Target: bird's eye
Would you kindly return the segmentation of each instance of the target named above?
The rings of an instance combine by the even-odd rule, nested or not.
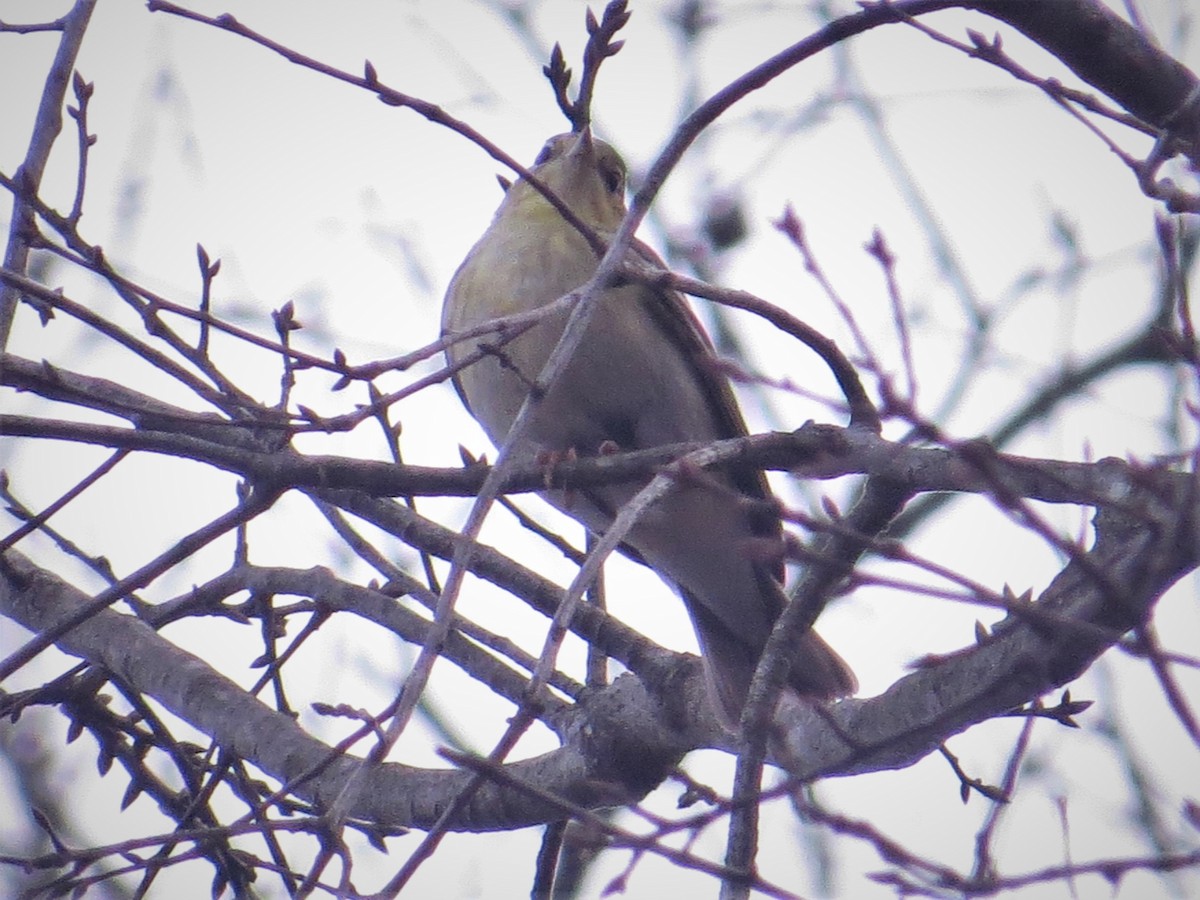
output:
[[[623,171],[618,166],[602,163],[599,167],[599,173],[602,181],[606,189],[609,193],[618,193],[623,189],[624,175]]]
[[[535,166],[540,165],[548,161],[552,157],[553,149],[552,142],[547,142],[542,148],[534,162]]]

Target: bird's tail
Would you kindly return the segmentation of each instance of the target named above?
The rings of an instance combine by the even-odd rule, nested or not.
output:
[[[750,647],[697,603],[688,603],[705,662],[706,673],[719,717],[727,728],[736,729],[761,652]],[[853,694],[857,689],[857,680],[848,664],[815,631],[809,630],[799,640],[792,654],[792,667],[787,683],[800,696],[820,700],[829,700]]]

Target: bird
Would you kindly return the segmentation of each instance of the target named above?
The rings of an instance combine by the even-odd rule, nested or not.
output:
[[[594,456],[684,442],[710,442],[749,434],[710,341],[683,296],[673,290],[626,282],[604,288],[575,352],[537,401],[520,445],[509,450],[527,460]],[[753,674],[769,634],[785,603],[782,525],[763,472],[739,469],[677,484],[647,510],[625,536],[621,551],[651,568],[681,596],[694,628],[718,722],[736,731]],[[516,416],[564,330],[571,309],[558,308],[503,345],[494,334],[454,341],[456,335],[498,318],[536,310],[585,285],[599,266],[599,251],[524,176],[509,185],[490,225],[465,257],[450,282],[444,299],[441,327],[454,384],[463,403],[497,447],[503,446]],[[626,168],[617,151],[584,128],[549,138],[529,171],[602,241],[610,240],[625,215]],[[826,701],[853,694],[858,686],[849,665],[811,628],[793,646],[788,686],[800,696]],[[541,492],[544,498],[595,534],[603,534],[624,504],[648,483],[647,479],[617,484]],[[647,245],[633,241],[628,260],[665,269],[665,265]],[[763,541],[776,545],[778,552],[762,553]]]

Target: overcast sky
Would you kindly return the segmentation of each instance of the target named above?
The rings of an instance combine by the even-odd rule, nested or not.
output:
[[[1153,205],[1102,143],[1034,89],[904,26],[880,29],[803,65],[731,109],[686,155],[640,234],[661,251],[693,240],[713,194],[740,202],[750,231],[745,247],[716,268],[716,279],[779,303],[853,350],[848,330],[771,223],[790,203],[805,223],[814,248],[889,372],[903,365],[881,274],[862,248],[878,228],[897,257],[901,290],[914,326],[920,409],[958,438],[987,432],[1035,385],[1140,323],[1151,282]],[[499,202],[498,164],[461,137],[353,86],[302,68],[243,38],[127,3],[99,3],[77,65],[96,88],[89,112],[93,146],[82,231],[130,276],[180,302],[197,296],[195,245],[223,261],[213,311],[271,337],[270,312],[290,300],[304,326],[298,345],[325,355],[340,347],[354,363],[397,355],[433,341],[444,286]],[[233,12],[246,25],[323,63],[357,74],[369,58],[386,85],[440,105],[528,164],[547,136],[567,129],[539,70],[556,40],[579,72],[584,4],[535,2],[517,16],[471,1],[187,3],[203,13]],[[625,154],[635,185],[682,115],[738,74],[820,27],[805,3],[715,2],[714,23],[697,45],[685,47],[669,17],[677,3],[635,1],[623,51],[603,68],[595,100],[596,130]],[[857,669],[866,696],[883,690],[920,654],[964,646],[981,611],[865,589],[826,612],[820,629]],[[1129,852],[1127,833],[1112,823],[1126,814],[1119,773],[1090,770],[1101,739],[1084,733],[1069,747],[1077,755],[1048,774],[1044,801],[1014,811],[1003,845],[1005,864],[1023,869],[1059,862],[1062,847],[1053,790],[1088,798],[1072,815],[1072,844],[1078,859]],[[944,763],[931,759],[907,771],[823,784],[826,799],[957,865],[965,864],[984,804],[962,807]],[[1150,455],[1170,449],[1158,409],[1145,402],[1160,383],[1128,379],[1069,409],[1012,449],[1064,459]],[[914,547],[990,586],[1041,589],[1062,563],[981,503],[923,534]],[[804,384],[817,396],[749,394],[745,406],[754,428],[797,427],[808,418],[841,421],[819,398],[835,396],[821,367],[761,324],[734,317],[733,326],[763,376]],[[427,885],[452,885],[452,896],[502,898],[527,889],[537,833],[453,839],[422,873]],[[54,35],[0,35],[0,170],[11,175],[24,153]],[[394,644],[365,648],[349,635],[307,666],[318,699],[377,709],[390,697],[404,666]],[[448,389],[436,389],[401,404],[406,459],[419,464],[457,465],[460,442],[479,454],[491,448]],[[120,573],[134,570],[185,522],[224,507],[233,497],[223,486],[188,510],[162,509],[116,546],[97,508],[65,511],[60,526],[85,546],[102,547]],[[671,647],[695,649],[682,609],[652,575],[629,565],[615,565],[616,612]],[[45,328],[23,314],[9,347],[22,356],[100,365],[113,378],[131,363],[65,325]],[[69,449],[28,444],[0,449],[0,463],[47,503],[93,463]],[[1017,726],[991,722],[962,737],[954,749],[992,781]],[[323,558],[327,542],[318,527],[262,536],[260,563]],[[1153,0],[1139,4],[1163,44],[1195,68],[1196,41],[1176,31],[1184,4]],[[77,158],[70,133],[56,149],[42,195],[61,210],[71,205]],[[278,391],[279,370],[235,348],[219,348],[230,368],[264,399]],[[690,885],[665,863],[641,862],[625,896],[654,898]],[[1176,779],[1175,732],[1159,701],[1141,722],[1155,736],[1154,772]],[[542,619],[502,609],[479,587],[462,608],[490,625],[519,620],[536,648]],[[154,463],[112,488],[146,500],[176,487],[177,469]],[[1160,607],[1160,631],[1200,634],[1191,586]],[[364,398],[327,393],[332,380],[311,375],[298,388],[298,401],[331,415]],[[372,434],[313,440],[306,449],[384,458],[385,448]],[[814,892],[805,860],[767,853],[767,877]],[[1072,77],[1007,29],[1005,48],[1041,76]],[[484,748],[501,733],[504,711],[483,721],[468,708],[456,723]],[[92,280],[60,268],[50,282],[106,307],[113,301]],[[995,320],[987,359],[971,357],[970,303]],[[0,20],[29,22],[66,3],[0,1]],[[997,27],[981,18],[947,13],[927,21],[960,40],[967,25],[991,34]],[[499,520],[485,535],[520,556],[542,552]],[[856,897],[868,897],[857,868],[879,866],[868,852],[851,851],[841,860]],[[431,736],[423,732],[397,750],[404,761],[433,765]],[[731,761],[710,752],[692,762],[700,776],[722,784]],[[1087,522],[1083,511],[1046,510],[1055,525],[1077,533]],[[87,799],[106,812],[123,788],[112,776]],[[793,838],[789,809],[770,808],[766,829]],[[466,505],[429,504],[445,521],[462,523]],[[724,834],[713,828],[698,849],[719,859]],[[187,587],[183,573],[148,593],[161,599]],[[1096,696],[1113,676],[1103,665],[1084,684]],[[163,383],[162,398],[195,407],[196,399]],[[534,564],[566,580],[570,568],[548,557]],[[820,494],[784,484],[788,498],[800,504]],[[1118,715],[1137,699],[1131,688],[1113,695]],[[442,701],[460,687],[450,674],[434,690]],[[383,378],[387,390],[433,368]],[[37,411],[33,400],[8,395],[15,411]],[[1149,145],[1110,127],[1134,153]],[[604,871],[611,878],[626,860],[615,853]],[[973,374],[965,394],[955,393],[964,369]],[[656,802],[669,811],[675,794],[663,789]],[[820,488],[842,501],[845,485]],[[21,639],[4,633],[0,652]],[[526,749],[548,746],[542,733]]]

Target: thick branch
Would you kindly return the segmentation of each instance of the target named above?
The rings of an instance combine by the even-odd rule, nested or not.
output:
[[[337,753],[305,732],[292,717],[268,707],[203,660],[174,645],[135,617],[104,609],[60,639],[58,649],[102,667],[135,691],[154,697],[177,716],[282,782],[292,782],[319,768],[333,755],[337,758],[312,779],[296,785],[295,793],[323,807],[337,798],[362,761]],[[618,728],[615,722],[625,688],[605,692],[609,727],[598,730],[580,727],[565,729],[570,737],[563,749],[506,767],[516,781],[538,784],[568,802],[587,807],[617,805],[638,800],[665,776],[683,754],[677,742],[654,739],[664,731],[644,715],[649,703],[631,708],[630,729]],[[351,807],[354,816],[376,822],[421,828],[429,826],[472,777],[472,772],[421,769],[388,762],[358,780],[360,794]],[[38,633],[49,629],[79,611],[90,598],[13,550],[0,556],[0,613]],[[474,831],[514,828],[561,818],[560,809],[512,790],[486,786],[476,794],[455,828]]]
[[[1142,120],[1162,130],[1172,130],[1187,142],[1186,152],[1195,160],[1200,139],[1200,103],[1196,103],[1197,78],[1189,69],[1156,46],[1145,35],[1096,0],[1056,0],[1052,2],[1030,2],[1026,0],[981,0],[965,4],[1010,24],[1058,58],[1076,74]]]
[[[779,722],[787,727],[775,758],[802,779],[902,767],[916,761],[954,733],[1031,700],[1075,678],[1126,631],[1143,622],[1162,593],[1197,562],[1200,547],[1195,538],[1196,509],[1189,482],[1162,471],[1127,474],[1111,468],[1111,492],[1122,496],[1120,507],[1102,508],[1096,519],[1096,542],[1090,551],[1077,554],[1044,593],[1036,608],[1059,616],[1059,624],[1013,614],[981,643],[922,668],[874,699],[844,701],[826,710],[786,703]],[[568,739],[563,749],[505,768],[516,783],[533,783],[575,805],[590,808],[627,803],[646,793],[683,753],[701,746],[729,746],[705,710],[703,681],[696,667],[664,656],[642,670],[649,692],[631,675],[589,695],[574,714],[580,716],[561,731]],[[290,782],[319,766],[331,752],[285,715],[270,709],[197,658],[175,647],[137,618],[105,610],[61,639],[59,648],[107,669],[133,689],[153,696],[180,717],[277,778]],[[385,764],[361,777],[362,792],[351,806],[354,816],[389,824],[428,826],[469,779],[469,774]],[[84,594],[10,550],[0,566],[0,612],[37,632],[50,628],[88,602]],[[477,794],[454,827],[463,830],[507,829],[562,818],[564,809],[512,787],[487,786]],[[295,791],[321,804],[335,797],[360,762],[344,755]]]
[[[811,708],[794,706],[788,711],[785,747],[778,749],[793,775],[806,780],[830,774],[842,775],[910,765],[965,728],[1029,702],[1075,679],[1126,632],[1145,622],[1158,598],[1177,580],[1200,562],[1195,530],[1197,508],[1186,481],[1168,485],[1147,476],[1145,489],[1132,492],[1120,512],[1109,506],[1095,517],[1096,539],[1090,551],[1078,554],[1053,580],[1034,607],[1057,616],[1062,624],[1054,625],[1009,614],[980,645],[957,652],[898,681],[880,698],[839,703],[828,716]]]
[[[171,416],[168,405],[149,400],[143,414],[113,408],[112,396],[128,405],[137,393],[115,385],[108,404],[88,404],[128,417],[143,427],[132,428],[0,414],[0,434],[63,441],[164,454],[212,465],[257,483],[304,490],[358,490],[373,496],[475,496],[491,471],[485,464],[459,468],[426,467],[327,455],[304,455],[289,449],[263,451],[251,427],[180,409]],[[993,455],[991,462],[1011,493],[1047,502],[1092,504],[1107,499],[1104,488],[1108,478],[1094,464],[1044,460],[992,452],[983,441],[954,448],[915,447],[883,440],[867,430],[809,423],[793,433],[771,433],[717,442],[716,465],[788,471],[800,478],[827,480],[848,475],[876,475],[914,493],[944,491],[988,493],[995,482],[963,459],[963,448]],[[551,470],[537,464],[516,468],[505,480],[501,493],[519,493],[554,488],[571,489],[614,482],[643,480],[704,445],[687,443],[607,456],[558,462]],[[109,383],[55,370],[47,394],[69,400],[71,391]],[[12,377],[34,365],[12,360],[0,377],[18,386],[30,384],[29,379]]]

